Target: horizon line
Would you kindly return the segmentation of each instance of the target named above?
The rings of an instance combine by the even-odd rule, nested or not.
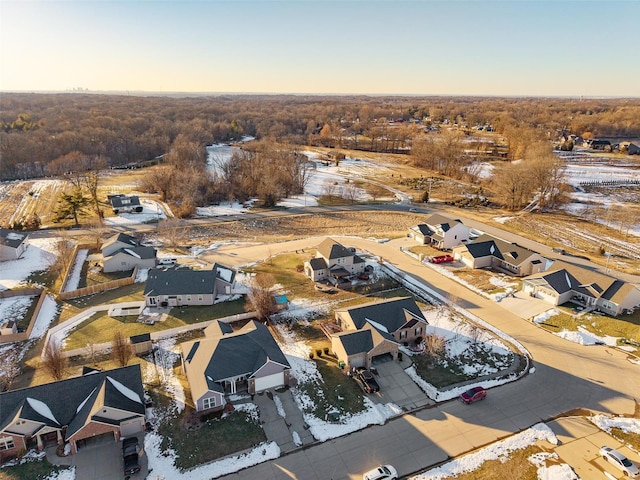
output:
[[[283,92],[263,92],[255,91],[251,92],[217,91],[192,91],[132,90],[93,90],[67,89],[63,90],[49,89],[36,90],[32,89],[26,90],[8,89],[10,90],[0,90],[0,93],[22,93],[45,94],[67,94],[130,95],[134,96],[145,95],[168,96],[213,96],[229,95],[238,96],[244,95],[267,96],[294,96],[343,97],[351,96],[362,97],[470,97],[493,98],[552,98],[575,99],[640,99],[640,95],[612,95],[550,94],[482,94],[460,93],[455,94],[435,93],[422,94],[416,93],[343,93]]]

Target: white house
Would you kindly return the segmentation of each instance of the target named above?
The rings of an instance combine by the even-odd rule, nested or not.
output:
[[[14,260],[20,258],[28,246],[28,234],[2,228],[0,228],[0,261]]]
[[[454,220],[439,214],[432,214],[426,218],[424,223],[413,226],[409,228],[409,235],[422,245],[428,244],[436,248],[443,250],[448,250],[467,242],[469,238],[470,229],[457,219]]]

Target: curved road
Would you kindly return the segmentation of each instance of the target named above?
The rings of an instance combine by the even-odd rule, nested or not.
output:
[[[519,381],[493,389],[485,402],[468,406],[456,401],[445,402],[433,408],[402,416],[382,426],[373,427],[305,449],[225,477],[233,479],[361,479],[361,473],[380,463],[392,463],[402,476],[417,472],[443,461],[574,409],[587,409],[597,412],[632,415],[640,398],[640,366],[628,362],[626,354],[611,348],[595,346],[587,347],[563,340],[518,317],[498,304],[480,296],[402,253],[400,247],[412,245],[411,239],[403,238],[381,244],[374,241],[349,237],[342,242],[381,257],[387,262],[430,283],[435,290],[444,295],[453,291],[461,306],[520,341],[532,354],[535,371]],[[270,245],[247,246],[227,245],[207,254],[206,260],[236,266],[245,265],[282,252],[314,248],[324,236]]]

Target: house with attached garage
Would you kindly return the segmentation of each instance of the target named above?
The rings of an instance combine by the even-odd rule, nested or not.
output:
[[[211,270],[192,270],[188,269],[166,270],[155,269],[149,271],[144,291],[145,302],[148,307],[169,307],[195,305],[213,305],[218,295],[231,295],[236,273],[229,268],[216,263]]]
[[[429,245],[442,250],[448,250],[465,243],[469,240],[470,229],[457,219],[454,220],[439,214],[434,214],[427,217],[423,223],[413,226],[409,228],[409,236],[422,245]]]
[[[111,204],[113,212],[116,214],[123,213],[129,213],[134,212],[139,213],[143,211],[142,205],[138,196],[130,196],[122,194],[117,194],[115,195],[108,195],[108,199]]]
[[[145,409],[143,401],[143,389],[140,365],[131,366],[105,371],[94,371],[89,374],[33,387],[0,393],[0,458],[11,458],[31,448],[43,449],[51,445],[69,443],[72,453],[101,440],[117,442],[123,437],[134,435],[145,430]]]
[[[182,365],[188,380],[194,405],[197,411],[210,411],[221,410],[227,404],[227,395],[243,392],[254,394],[267,390],[282,387],[289,384],[290,365],[267,327],[255,321],[251,321],[235,333],[229,325],[220,321],[214,321],[205,331],[205,338],[182,343],[181,348]]]
[[[615,316],[632,311],[640,307],[640,287],[592,270],[557,260],[547,272],[541,273],[524,278],[522,282],[522,291],[533,297],[539,298],[552,305],[560,305],[569,302],[579,305],[588,311],[597,310]]]
[[[16,260],[22,256],[28,245],[28,234],[7,229],[0,228],[0,261]]]
[[[103,270],[106,273],[132,270],[136,267],[141,268],[152,268],[156,266],[157,262],[157,252],[155,248],[140,245],[139,241],[134,237],[120,233],[112,237],[103,244],[101,249]]]
[[[330,338],[334,354],[349,367],[356,367],[363,366],[369,368],[375,359],[390,358],[397,359],[398,349],[399,344],[408,344],[424,338],[428,323],[415,301],[409,297],[403,297],[369,303],[353,307],[335,309],[335,322],[341,328],[342,332],[330,334]]]
[[[495,237],[485,234],[466,244],[452,249],[454,258],[470,268],[476,269],[483,268],[489,268],[516,276],[523,276],[535,274],[546,270],[551,263],[551,261],[539,254],[515,243],[511,243]]]
[[[335,285],[345,278],[363,273],[366,265],[364,260],[356,254],[354,248],[347,248],[330,238],[327,238],[318,245],[315,258],[308,261],[304,262],[304,273],[315,282],[326,282]]]

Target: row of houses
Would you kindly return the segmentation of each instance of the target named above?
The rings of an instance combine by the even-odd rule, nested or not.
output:
[[[427,216],[424,223],[409,228],[409,236],[413,238],[420,244],[426,244],[442,250],[451,250],[453,257],[467,267],[474,269],[487,268],[518,277],[523,277],[523,291],[552,305],[557,306],[571,301],[589,309],[598,310],[614,316],[640,308],[640,288],[636,285],[591,270],[585,267],[550,259],[528,248],[485,234],[472,238],[470,229],[457,219],[451,219],[438,214]]]

